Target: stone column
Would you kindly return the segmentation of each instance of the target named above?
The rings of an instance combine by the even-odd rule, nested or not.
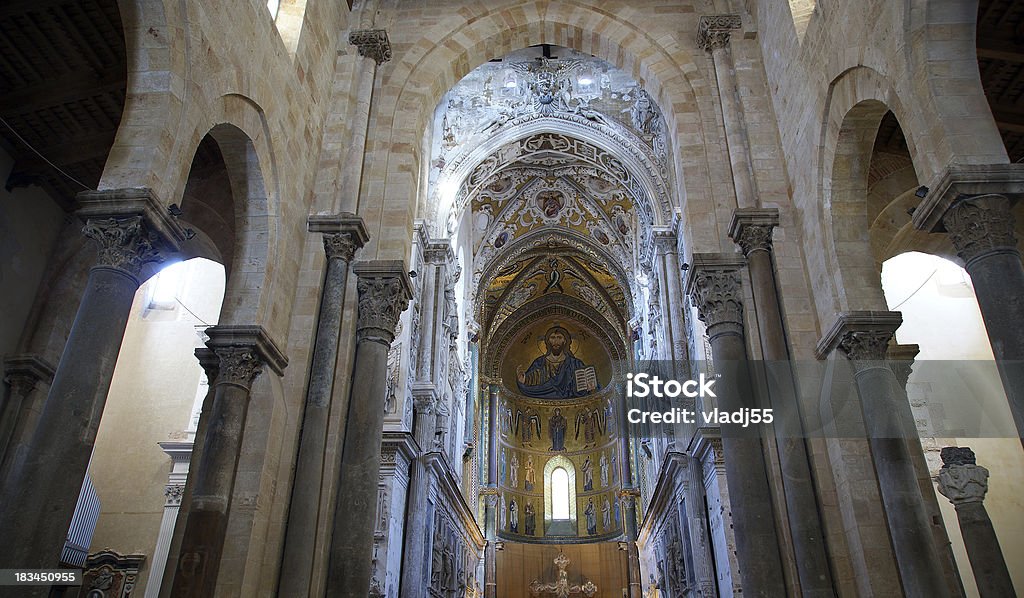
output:
[[[839,314],[835,323],[818,344],[818,356],[822,359],[837,348],[853,362],[854,375],[890,532],[904,591],[907,595],[933,598],[950,596],[939,556],[933,539],[923,498],[905,436],[908,424],[905,420],[903,405],[906,401],[895,374],[885,361],[889,341],[903,320],[898,312],[845,312]]]
[[[737,553],[744,594],[752,596],[782,596],[787,594],[778,536],[773,519],[772,500],[761,441],[753,429],[743,433],[727,424],[723,426],[722,443],[725,458],[726,480],[731,500],[733,521],[739,531],[736,535]],[[720,373],[716,386],[719,409],[730,412],[755,407],[748,369],[743,327],[742,283],[738,272],[744,263],[735,256],[716,254],[695,254],[688,273],[687,292],[698,311],[698,317],[706,324],[716,372]]]
[[[693,556],[693,575],[695,583],[695,597],[700,598],[712,598],[716,597],[714,571],[707,531],[705,506],[704,480],[701,462],[698,458],[687,458],[684,468],[687,479],[685,489],[685,512],[688,522],[687,528],[690,536],[691,549]]]
[[[377,11],[371,4],[377,3],[366,3],[360,29],[349,32],[348,43],[356,46],[358,53],[354,66],[356,77],[356,96],[349,123],[352,136],[346,156],[341,165],[339,196],[342,200],[344,209],[357,212],[370,115],[372,107],[376,73],[380,65],[391,60],[392,52],[386,31],[382,29],[372,29],[373,13]]]
[[[836,596],[825,544],[824,528],[819,514],[818,503],[802,422],[802,417],[797,390],[789,365],[790,355],[779,301],[772,254],[772,231],[778,224],[778,209],[745,208],[734,211],[728,234],[740,247],[747,260],[761,348],[766,369],[767,395],[778,420],[774,428],[789,528],[802,595],[809,597]]]
[[[755,206],[757,202],[757,190],[750,162],[745,120],[740,100],[730,48],[731,31],[741,28],[741,20],[739,15],[701,15],[698,25],[697,46],[703,50],[711,53],[721,105],[728,156],[730,161],[736,195],[737,205],[742,208]]]
[[[227,532],[227,526],[252,384],[266,366],[280,376],[287,364],[287,359],[261,326],[213,326],[205,331],[209,338],[207,345],[219,359],[218,373],[214,386],[208,426],[201,441],[202,451],[195,466],[190,468],[189,476],[194,479],[185,527],[171,592],[176,597],[203,597],[215,595],[218,572]]]
[[[710,549],[716,565],[717,575],[717,593],[714,585],[702,587],[705,596],[720,596],[724,598],[731,598],[742,595],[742,584],[739,573],[735,536],[735,528],[732,521],[732,511],[728,488],[725,482],[726,471],[721,440],[717,435],[718,429],[704,428],[698,433],[693,451],[694,459],[702,464],[704,490],[706,498],[708,529]]]
[[[78,197],[83,205],[78,214],[86,222],[83,232],[99,245],[97,261],[90,273],[74,322],[35,430],[24,451],[10,462],[0,492],[0,535],[5,539],[0,548],[0,562],[12,568],[44,568],[56,566],[84,479],[131,307],[142,276],[143,265],[162,260],[162,255],[175,250],[184,233],[169,219],[161,204],[145,189],[85,192]]]
[[[319,559],[317,554],[318,536],[329,531],[333,511],[321,513],[320,506],[326,476],[337,470],[325,464],[331,405],[345,414],[348,396],[334,398],[335,376],[349,267],[354,255],[369,239],[361,218],[352,214],[341,214],[336,216],[310,216],[308,223],[309,233],[323,233],[326,264],[315,336],[289,511],[278,591],[283,595],[308,596],[314,586],[313,569]]]
[[[7,356],[3,361],[4,380],[10,389],[0,409],[0,465],[9,458],[8,451],[15,452],[24,432],[34,429],[33,423],[36,418],[30,415],[34,410],[34,392],[40,382],[48,385],[53,381],[54,367],[40,356],[32,354]],[[5,470],[0,466],[0,475]]]
[[[481,492],[484,503],[485,536],[486,540],[485,553],[485,583],[484,598],[496,598],[496,555],[495,544],[497,540],[497,516],[498,500],[497,477],[498,411],[499,385],[489,379],[485,379],[488,396],[487,429],[487,452],[486,483]]]
[[[1011,578],[990,518],[983,503],[988,487],[989,470],[977,464],[974,452],[969,447],[944,447],[940,453],[943,464],[936,478],[939,490],[955,507],[964,542],[981,598],[1009,597],[1016,596]]]
[[[947,232],[972,281],[978,303],[1019,435],[1024,439],[1024,300],[1024,265],[1017,247],[1010,198],[1024,194],[1024,165],[1020,164],[950,166],[913,215],[913,222],[916,228],[930,232]]]
[[[358,316],[355,358],[340,477],[335,505],[335,515],[328,568],[327,595],[365,598],[370,590],[371,565],[384,413],[383,404],[387,383],[387,357],[401,312],[406,308],[411,297],[411,285],[405,264],[399,260],[390,261],[376,260],[355,263],[353,270],[358,278]]]
[[[433,443],[436,418],[435,409],[437,398],[432,387],[415,386],[413,390],[414,411],[413,426],[413,435],[416,446],[416,454],[412,460],[411,466],[409,499],[407,513],[407,522],[406,543],[403,550],[403,558],[401,592],[402,598],[421,598],[427,595],[428,580],[427,569],[430,559],[428,548],[431,522],[429,516],[429,506],[428,501],[430,476],[423,457]]]

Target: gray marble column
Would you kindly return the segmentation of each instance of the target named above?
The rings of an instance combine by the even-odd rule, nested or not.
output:
[[[9,457],[8,453],[18,452],[18,446],[25,446],[19,441],[24,436],[24,432],[34,429],[34,424],[38,414],[38,410],[35,392],[40,382],[47,385],[53,383],[54,367],[38,355],[32,354],[10,355],[3,360],[4,383],[10,388],[0,409],[0,464],[4,463]],[[0,477],[5,469],[0,466]],[[34,411],[36,417],[31,416]]]
[[[213,326],[205,331],[209,338],[207,345],[219,359],[218,374],[214,385],[212,405],[204,406],[210,410],[208,427],[200,440],[202,451],[195,465],[190,467],[189,478],[194,479],[185,527],[171,592],[176,597],[205,597],[215,595],[218,572],[225,542],[232,495],[248,409],[251,385],[266,366],[280,377],[288,360],[261,326]]]
[[[736,531],[737,554],[744,596],[782,596],[787,594],[778,535],[774,521],[771,495],[761,440],[754,430],[749,429],[744,433],[727,424],[722,426],[722,443],[725,459],[726,477],[732,508],[732,516]],[[741,269],[744,263],[734,255],[714,254],[695,254],[688,273],[687,292],[698,311],[698,317],[706,324],[715,369],[719,376],[716,386],[719,409],[731,412],[754,407],[744,338]]]
[[[358,316],[355,358],[340,477],[335,505],[335,515],[328,568],[327,595],[365,598],[370,590],[371,565],[384,413],[383,405],[387,383],[387,357],[401,312],[405,310],[411,297],[411,285],[405,264],[401,260],[387,261],[378,260],[358,262],[352,268],[358,278]]]
[[[981,598],[1012,597],[1016,595],[992,522],[983,503],[988,487],[989,470],[977,464],[974,452],[968,447],[944,447],[940,453],[943,463],[936,479],[939,490],[955,507],[964,542]]]
[[[1024,194],[1024,164],[950,166],[913,215],[913,222],[916,228],[930,232],[947,232],[972,281],[977,300],[1018,432],[1024,443],[1024,298],[1024,265],[1018,250],[1010,199]]]
[[[55,566],[59,558],[87,468],[134,297],[141,281],[143,267],[176,250],[183,233],[168,217],[162,205],[145,189],[88,192],[78,195],[83,206],[77,214],[85,221],[84,234],[98,243],[97,263],[90,271],[86,287],[38,423],[24,451],[11,460],[0,491],[0,530],[0,562],[9,567],[42,568]]]
[[[906,398],[893,371],[885,360],[889,341],[903,320],[899,312],[843,312],[819,343],[818,354],[821,359],[837,349],[852,361],[855,381],[863,412],[863,416],[902,583],[905,595],[935,598],[950,595],[941,563],[933,538],[923,498],[906,439],[907,425],[903,408]]]
[[[766,368],[767,397],[778,418],[774,427],[787,517],[801,593],[806,597],[823,597],[836,596],[826,551],[824,529],[819,513],[818,501],[802,424],[802,417],[795,381],[788,364],[790,357],[779,299],[772,253],[772,234],[778,223],[778,209],[748,208],[734,210],[729,235],[740,247],[746,258],[763,358]]]
[[[310,216],[308,223],[309,233],[322,233],[326,263],[312,356],[286,531],[279,585],[279,592],[284,595],[307,596],[314,586],[313,572],[317,559],[316,550],[318,536],[330,530],[333,511],[321,512],[320,506],[325,477],[338,470],[325,464],[331,406],[347,413],[347,396],[335,396],[335,378],[349,266],[355,254],[369,239],[362,219],[354,214],[341,214],[334,216]]]

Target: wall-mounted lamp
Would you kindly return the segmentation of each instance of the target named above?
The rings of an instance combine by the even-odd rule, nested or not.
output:
[[[929,191],[929,187],[922,185],[915,192],[915,196],[919,198],[925,198]]]

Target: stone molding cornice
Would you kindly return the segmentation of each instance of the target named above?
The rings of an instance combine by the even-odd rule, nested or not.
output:
[[[728,231],[729,236],[741,249],[744,256],[748,256],[755,251],[765,251],[771,254],[773,230],[779,225],[779,211],[774,208],[739,208],[734,210]]]
[[[370,341],[377,342],[389,347],[393,341],[399,317],[407,307],[412,297],[412,286],[404,261],[399,260],[358,261],[353,267],[353,271],[357,276],[358,305],[357,342]]]
[[[451,266],[455,260],[454,252],[448,239],[441,238],[429,240],[423,247],[423,258],[425,263],[437,265]]]
[[[675,230],[669,227],[656,227],[653,232],[653,238],[654,244],[659,254],[663,255],[678,252],[678,237]]]
[[[889,343],[897,329],[902,323],[902,316],[899,312],[885,311],[852,311],[838,313],[832,326],[819,341],[816,348],[817,359],[825,359],[837,348],[854,362],[873,361],[880,362],[886,359]]]
[[[311,215],[307,221],[307,230],[311,233],[322,233],[325,252],[328,259],[340,259],[345,262],[351,262],[356,252],[365,245],[369,238],[363,219],[355,214],[343,212],[335,215]]]
[[[740,16],[732,14],[722,15],[703,15],[699,17],[696,45],[701,49],[708,52],[727,46],[730,40],[732,31],[740,29],[742,25]]]
[[[1010,164],[965,165],[955,164],[948,167],[931,186],[930,191],[912,215],[912,222],[915,228],[928,232],[946,232],[944,218],[954,203],[961,199],[985,195],[1000,195],[1015,199],[1024,194],[1024,164]]]
[[[671,500],[679,487],[687,482],[689,478],[690,457],[686,454],[670,450],[665,453],[663,462],[655,488],[652,494],[637,536],[637,541],[642,542],[653,533],[655,521],[659,519],[667,505],[671,505]]]
[[[479,527],[473,510],[468,506],[461,490],[460,486],[451,473],[449,466],[441,452],[431,451],[421,457],[427,470],[433,472],[437,483],[438,491],[443,495],[447,502],[452,508],[452,514],[457,517],[463,527],[468,533],[471,539],[478,549],[482,549],[485,545],[485,538]]]
[[[364,29],[351,31],[348,38],[349,44],[355,45],[360,56],[371,58],[378,66],[391,60],[392,56],[392,52],[389,40],[385,29]]]

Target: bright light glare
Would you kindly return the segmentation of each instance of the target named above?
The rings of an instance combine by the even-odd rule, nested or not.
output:
[[[589,77],[581,77],[578,82],[582,85],[589,85],[593,83],[593,79]]]
[[[186,267],[182,261],[165,267],[157,276],[151,302],[164,304],[169,303],[173,303],[176,299],[180,290]]]
[[[558,467],[552,471],[551,479],[552,515],[552,519],[557,520],[569,520],[569,479],[567,471],[563,467]]]

